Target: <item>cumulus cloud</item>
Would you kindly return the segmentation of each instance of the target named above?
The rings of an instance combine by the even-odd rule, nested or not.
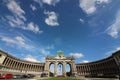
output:
[[[48,16],[45,20],[45,23],[50,26],[59,26],[58,19],[58,17],[56,13],[52,11],[51,12],[47,11],[45,11],[44,14],[46,14]]]
[[[46,4],[54,6],[59,2],[61,1],[59,0],[33,0],[36,2],[41,6],[44,4]]]
[[[120,11],[118,11],[118,12],[115,19],[114,23],[110,26],[108,28],[106,31],[107,31],[107,34],[114,38],[118,38],[120,31]]]
[[[79,0],[80,4],[79,5],[82,9],[84,11],[88,14],[91,14],[95,12],[97,8],[96,9],[96,4],[107,3],[108,3],[112,0]]]
[[[13,0],[10,0],[7,5],[8,9],[13,13],[15,14],[13,15],[19,16],[17,17],[24,19],[22,20],[26,20],[26,19],[23,14],[25,14],[25,12],[20,6],[20,5]]]
[[[47,3],[46,4],[55,6],[56,4],[57,3],[61,0],[42,0],[43,3]]]
[[[7,37],[1,37],[0,39],[7,44],[11,44],[9,45],[14,46],[21,47],[27,49],[31,49],[33,47],[25,43],[25,41],[21,36],[17,36],[13,38]]]
[[[81,23],[84,23],[84,20],[81,18],[79,19]]]
[[[20,36],[16,36],[15,39],[16,40],[18,40],[16,41],[23,45],[24,43],[25,45],[25,40],[21,37]]]
[[[42,32],[41,30],[40,32],[38,25],[36,25],[32,22],[31,21],[25,29],[35,32],[35,33]]]
[[[107,56],[109,56],[115,52],[120,50],[120,47],[117,47],[113,50],[109,51],[106,53],[104,54]]]
[[[52,49],[54,49],[54,45],[53,44],[46,46],[35,46],[33,42],[24,36],[23,35],[21,36],[10,37],[4,36],[0,36],[0,40],[6,44],[8,46],[15,48],[15,49],[26,50],[32,53],[36,53],[36,51],[39,57],[40,57],[39,60],[41,62],[45,62],[45,57],[43,56],[50,55],[51,52],[49,51]],[[28,60],[28,57],[27,58]]]
[[[10,15],[6,16],[6,18],[8,21],[8,23],[12,26],[10,27],[15,27],[18,26],[16,27],[21,26],[25,24],[23,20],[22,20],[18,17],[8,16]]]
[[[33,11],[37,10],[37,8],[33,5],[31,3],[30,7],[32,10]]]
[[[31,55],[27,55],[24,59],[24,60],[32,62],[39,62],[36,58]]]
[[[76,58],[80,58],[84,56],[82,53],[70,53],[70,55],[75,57]]]
[[[1,40],[5,42],[10,44],[19,43],[21,45],[25,44],[25,41],[22,37],[18,36],[17,36],[14,38],[2,37]]]
[[[89,63],[89,61],[88,60],[84,60],[80,63]]]
[[[8,5],[6,5],[9,10],[14,14],[14,16],[8,15],[7,14],[6,18],[11,27],[16,27],[24,30],[28,30],[36,33],[40,33],[43,31],[40,31],[39,26],[33,23],[34,22],[26,23],[27,20],[25,16],[24,17],[25,13],[25,12],[16,1],[12,0],[11,0],[6,4]],[[35,10],[36,9],[35,6],[31,5],[32,10]]]
[[[43,31],[40,31],[39,27],[37,26],[39,25],[37,25],[32,22],[31,22],[26,25],[25,22],[18,17],[8,16],[6,16],[6,18],[8,21],[8,23],[12,26],[10,27],[15,27],[20,28],[24,30],[28,30],[34,32],[35,33],[39,33]]]
[[[2,37],[1,40],[9,44],[10,44],[17,42],[13,39],[6,37]]]

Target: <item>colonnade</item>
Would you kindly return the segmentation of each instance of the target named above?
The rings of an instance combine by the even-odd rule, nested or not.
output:
[[[6,57],[3,63],[3,66],[8,67],[12,69],[22,70],[29,71],[44,71],[44,64],[42,63],[32,63],[34,62],[23,61],[15,59],[8,57]]]
[[[113,57],[110,57],[106,58],[102,60],[97,61],[88,63],[84,63],[76,64],[77,73],[80,75],[97,75],[110,74],[118,74],[120,70],[119,69],[118,64],[117,66],[115,59]],[[117,57],[119,57],[118,55]]]

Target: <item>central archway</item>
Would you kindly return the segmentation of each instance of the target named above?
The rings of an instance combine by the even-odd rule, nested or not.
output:
[[[63,64],[62,63],[58,63],[57,70],[58,73],[57,74],[58,76],[62,76],[63,74]]]

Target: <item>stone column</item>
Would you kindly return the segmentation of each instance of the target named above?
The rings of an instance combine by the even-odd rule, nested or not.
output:
[[[46,76],[49,77],[49,68],[50,62],[48,61],[46,61],[45,65],[45,69],[44,73],[46,73]]]
[[[66,64],[67,63],[63,62],[63,71],[62,71],[64,76],[66,77]]]
[[[10,61],[9,57],[6,64],[7,67],[9,65]]]
[[[8,61],[8,57],[5,61],[6,62],[2,65],[5,65],[5,67]]]
[[[54,67],[54,77],[57,77],[57,68],[58,64],[59,63],[55,62]]]
[[[76,70],[76,66],[74,62],[72,62],[71,65],[72,72],[72,76],[74,76],[75,77],[77,73]]]

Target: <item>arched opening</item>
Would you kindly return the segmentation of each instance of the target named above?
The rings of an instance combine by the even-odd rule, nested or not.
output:
[[[71,66],[68,62],[66,65],[66,76],[70,77],[72,73],[70,72],[72,72],[71,67]]]
[[[54,63],[51,63],[49,67],[49,76],[52,77],[54,76]]]
[[[57,74],[58,76],[62,76],[63,74],[63,67],[62,63],[59,63],[57,69]]]

